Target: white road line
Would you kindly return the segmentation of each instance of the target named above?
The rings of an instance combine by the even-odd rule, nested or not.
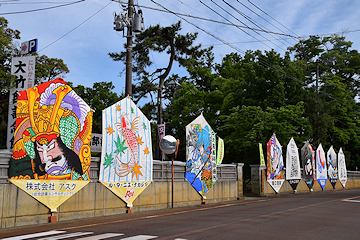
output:
[[[67,231],[60,231],[55,230],[51,231],[43,232],[31,234],[19,236],[14,237],[4,238],[1,240],[19,240],[33,238],[47,236],[57,234],[64,233]]]
[[[74,237],[86,235],[93,234],[93,232],[77,232],[73,233],[65,234],[62,235],[50,237],[39,239],[37,240],[51,240],[64,239]]]
[[[356,202],[360,203],[360,200],[344,200],[342,201],[352,202]]]
[[[173,240],[186,240],[188,239],[179,238],[177,238],[175,239]]]
[[[124,238],[120,239],[123,240],[146,240],[150,239],[157,238],[157,236],[143,235],[138,235],[136,236]]]
[[[103,234],[94,236],[92,236],[81,238],[76,239],[78,240],[95,240],[104,239],[108,238],[113,237],[124,235],[125,234],[119,233],[107,233]]]

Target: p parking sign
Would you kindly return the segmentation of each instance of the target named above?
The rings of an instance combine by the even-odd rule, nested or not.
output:
[[[21,53],[22,55],[33,52],[37,51],[38,41],[38,39],[32,39],[34,40],[27,41],[22,43],[21,46]]]

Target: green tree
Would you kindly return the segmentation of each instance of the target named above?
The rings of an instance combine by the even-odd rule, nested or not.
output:
[[[307,67],[306,85],[305,86],[308,91],[307,98],[304,98],[305,104],[306,114],[312,124],[314,131],[312,138],[314,145],[321,143],[326,148],[333,145],[335,149],[343,148],[348,162],[348,166],[353,169],[360,164],[359,147],[359,121],[360,109],[356,100],[359,96],[359,87],[360,55],[357,50],[351,50],[352,43],[345,40],[345,37],[335,35],[327,37],[311,36],[310,38],[302,41],[289,49],[294,55],[295,61],[304,63]]]
[[[93,117],[93,123],[92,132],[97,133],[102,133],[102,110],[118,102],[121,98],[113,90],[115,87],[112,82],[97,82],[93,83],[93,87],[86,87],[79,85],[73,88],[76,93],[94,110]]]
[[[11,58],[19,53],[16,40],[20,38],[20,33],[18,30],[14,30],[8,27],[8,21],[4,18],[0,16],[0,107],[0,144],[0,148],[6,148],[6,142],[8,114],[9,92],[10,85],[15,82],[15,77],[11,75]]]
[[[184,35],[180,34],[181,28],[181,24],[180,21],[168,27],[161,27],[160,25],[152,26],[135,36],[133,50],[133,59],[132,70],[136,75],[134,78],[133,94],[134,102],[136,103],[141,99],[150,96],[152,100],[151,104],[157,107],[157,124],[163,124],[163,91],[165,80],[169,75],[175,61],[179,63],[180,66],[184,66],[188,65],[191,58],[194,61],[198,60],[209,49],[202,49],[200,45],[193,46],[197,36],[197,33],[188,33]],[[156,66],[155,71],[149,71],[149,67],[155,65],[150,56],[153,54],[168,54],[168,63],[164,66]],[[121,61],[126,63],[126,51],[118,53],[109,53],[109,56],[115,61]],[[156,157],[159,157],[158,148],[156,148]],[[149,117],[153,116],[145,112],[143,113]],[[147,106],[146,110],[154,108]],[[156,98],[156,102],[155,104],[154,98]],[[154,94],[158,97],[153,96]]]
[[[45,55],[38,56],[37,52],[36,54],[35,52],[36,57],[35,76],[35,85],[37,85],[54,79],[62,74],[65,74],[70,72],[67,66],[63,61],[62,59],[54,58],[50,58]]]

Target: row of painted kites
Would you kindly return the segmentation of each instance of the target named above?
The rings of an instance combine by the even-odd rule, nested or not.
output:
[[[74,91],[63,79],[59,78],[18,93],[14,139],[14,146],[9,171],[10,181],[46,206],[55,212],[60,205],[90,182],[91,149],[90,148],[93,110]],[[100,182],[118,196],[130,207],[138,195],[153,181],[153,161],[150,122],[129,97],[127,97],[102,111],[102,151],[99,178]],[[216,180],[216,165],[221,163],[224,151],[223,141],[219,139],[220,150],[216,156],[216,136],[202,114],[186,127],[187,141],[187,161],[186,178],[203,198]]]
[[[344,188],[347,180],[347,174],[345,156],[341,147],[337,155],[332,146],[331,146],[326,155],[321,142],[315,152],[309,142],[306,142],[301,149],[301,164],[304,172],[301,175],[299,152],[296,144],[293,138],[291,138],[287,146],[286,157],[286,169],[285,169],[283,160],[282,147],[274,133],[267,144],[267,181],[277,193],[286,179],[295,191],[300,180],[303,179],[311,191],[316,180],[324,191],[328,179],[334,189],[338,179]]]

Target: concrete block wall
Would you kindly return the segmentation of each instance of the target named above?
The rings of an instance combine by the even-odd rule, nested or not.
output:
[[[293,193],[294,191],[289,183],[285,180],[278,193],[277,194],[268,182],[267,183],[266,176],[266,167],[258,165],[250,165],[251,169],[251,180],[252,194],[260,196],[266,196],[278,194]],[[342,185],[338,179],[334,189],[329,180],[326,184],[324,190],[321,188],[320,184],[316,180],[312,188],[314,192],[318,191],[328,191],[346,189],[356,188],[360,188],[360,172],[354,172],[348,171],[348,178],[345,189]],[[310,192],[310,190],[304,181],[301,179],[296,189],[298,193]]]
[[[126,213],[128,209],[123,201],[98,181],[100,158],[92,158],[90,173],[90,177],[92,181],[62,204],[56,213],[51,213],[57,217],[57,221],[62,221],[120,214]],[[11,155],[9,151],[4,150],[0,152],[0,224],[2,228],[48,223],[51,215],[50,210],[42,204],[19,188],[12,184],[7,182],[8,176],[8,168]],[[161,209],[171,208],[172,204],[171,167],[172,162],[160,161],[154,160],[153,175],[153,181],[137,198],[133,203],[132,211],[136,212]],[[242,183],[243,171],[243,163],[236,164],[224,164],[218,166],[218,180],[212,187],[207,194],[206,202],[210,203],[235,200],[243,195]],[[200,205],[203,199],[185,179],[185,162],[174,161],[174,207],[194,205]]]
[[[87,185],[73,196],[66,201],[58,208],[58,212],[54,213],[58,221],[62,221],[112,215],[121,214],[126,213],[127,208],[125,203],[118,197],[100,183],[94,182]],[[0,184],[0,210],[1,228],[5,228],[28,225],[33,225],[47,223],[50,215],[49,209],[26,193],[12,184]],[[171,208],[171,182],[153,182],[143,191],[133,203],[133,212],[138,212],[151,210]],[[206,202],[210,203],[234,200],[238,200],[238,185],[237,181],[219,181],[208,191]],[[203,202],[201,197],[188,182],[174,182],[174,207],[194,205],[199,205]]]

